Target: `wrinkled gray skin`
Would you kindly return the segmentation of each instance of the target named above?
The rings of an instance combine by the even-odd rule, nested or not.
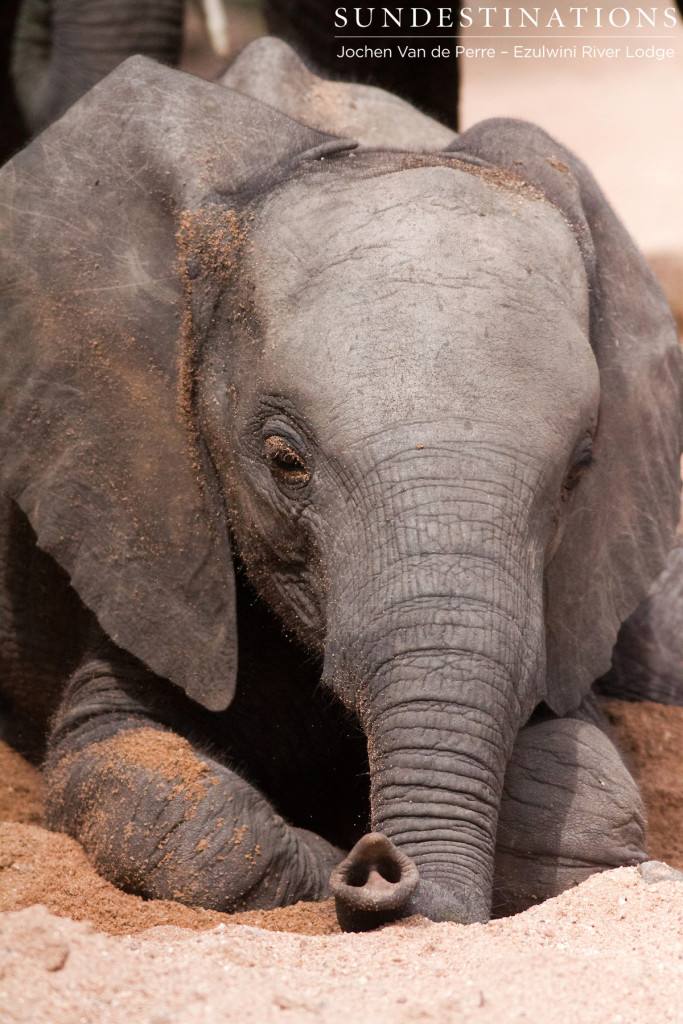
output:
[[[319,184],[315,179],[285,188],[258,213],[249,260],[256,309],[268,311],[260,360],[245,345],[237,371],[245,404],[238,403],[229,435],[243,438],[259,420],[256,400],[274,403],[267,430],[284,433],[316,468],[315,492],[305,497],[295,536],[285,518],[292,513],[248,454],[237,453],[236,536],[251,576],[288,624],[314,639],[325,634],[324,677],[347,706],[357,709],[370,754],[372,829],[390,837],[419,867],[421,882],[411,907],[438,919],[486,920],[490,912],[493,849],[504,778],[516,736],[543,693],[543,568],[559,541],[568,509],[561,492],[578,446],[596,427],[600,383],[588,341],[585,275],[575,243],[557,210],[497,191],[468,173],[427,167],[393,176]],[[315,547],[329,582],[324,595],[305,576],[297,588],[273,572],[273,539],[303,558],[306,547]],[[268,275],[269,255],[275,246],[297,258]],[[542,344],[549,318],[562,345]],[[210,436],[219,444],[225,409]]]
[[[37,724],[55,709],[47,750],[48,821],[78,838],[103,875],[130,891],[223,909],[268,907],[335,894],[342,927],[362,929],[418,911],[435,920],[480,921],[558,892],[596,870],[645,859],[641,800],[589,697],[592,680],[606,669],[618,627],[661,568],[679,514],[680,352],[661,294],[580,163],[533,126],[506,121],[477,126],[444,155],[356,151],[236,92],[135,60],[119,69],[1,173],[0,192],[7,220],[2,274],[29,287],[6,288],[0,427],[4,569],[0,621],[3,690],[19,713]],[[59,259],[35,228],[46,216],[60,216]],[[575,204],[580,184],[597,259]],[[638,403],[644,393],[658,400],[657,419]],[[506,173],[522,167],[534,189]],[[232,593],[231,543],[239,563]],[[564,215],[538,188],[566,203]],[[641,452],[621,438],[643,437]]]

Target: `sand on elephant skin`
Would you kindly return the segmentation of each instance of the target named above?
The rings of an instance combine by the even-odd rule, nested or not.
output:
[[[581,885],[516,917],[467,927],[414,918],[367,935],[340,935],[331,902],[235,915],[193,909],[165,901],[146,901],[119,891],[96,874],[77,842],[39,827],[42,799],[40,774],[8,748],[0,745],[0,813],[8,819],[0,825],[0,948],[0,1023],[8,1024],[195,1024],[309,1022],[324,1024],[434,1022],[478,1024],[531,1020],[535,1024],[654,1024],[662,1021],[683,1022],[683,881],[646,884],[635,869],[624,868],[594,876]],[[683,709],[610,702],[608,713],[643,791],[652,823],[650,850],[682,868],[680,843],[683,823]]]
[[[0,743],[0,911],[16,911],[40,902],[58,916],[91,922],[97,930],[114,934],[130,934],[163,924],[203,930],[234,922],[268,929],[320,935],[339,932],[331,901],[321,904],[302,903],[293,907],[231,915],[187,907],[172,901],[150,901],[122,892],[96,874],[78,843],[66,836],[41,829],[42,785],[39,772],[4,744]],[[649,854],[683,870],[683,708],[613,701],[605,706],[622,748],[642,790],[649,816],[648,849]]]
[[[296,906],[269,911],[252,911],[234,915],[185,906],[174,901],[148,900],[122,892],[97,874],[79,844],[66,835],[50,832],[38,826],[4,822],[0,824],[0,911],[17,910],[40,903],[56,915],[90,923],[98,930],[114,934],[132,934],[159,925],[172,925],[199,930],[215,928],[219,924],[236,922],[277,930],[292,930],[306,934],[323,934],[339,930],[331,900],[321,905],[300,903]]]
[[[332,901],[317,905],[304,903],[271,911],[252,911],[234,915],[185,906],[173,901],[145,900],[119,890],[96,873],[79,844],[68,836],[42,829],[43,789],[40,772],[0,740],[0,911],[14,911],[40,903],[56,915],[89,922],[98,930],[112,934],[131,934],[162,924],[202,930],[214,928],[219,923],[233,921],[272,930],[291,930],[304,934],[326,934],[339,931]]]

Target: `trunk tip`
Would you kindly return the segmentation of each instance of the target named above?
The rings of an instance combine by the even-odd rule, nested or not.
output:
[[[399,851],[387,837],[379,833],[369,833],[358,841],[349,854],[334,870],[330,879],[330,889],[334,897],[340,927],[345,931],[366,931],[405,916],[411,897],[417,886],[419,879],[418,869],[411,859]]]

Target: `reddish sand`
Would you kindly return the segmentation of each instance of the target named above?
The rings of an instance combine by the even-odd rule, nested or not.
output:
[[[41,784],[37,771],[0,743],[0,827],[0,1020],[3,1024],[99,1022],[138,1024],[298,1021],[451,1021],[483,1023],[516,1020],[542,1023],[683,1021],[683,881],[645,882],[634,868],[608,872],[519,916],[480,926],[437,925],[417,917],[369,935],[340,935],[331,902],[230,916],[159,901],[147,902],[121,892],[96,875],[77,842],[40,828]],[[612,702],[608,711],[643,792],[650,819],[650,854],[683,869],[683,709]]]

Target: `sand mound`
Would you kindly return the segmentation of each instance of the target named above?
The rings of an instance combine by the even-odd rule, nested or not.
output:
[[[220,924],[237,922],[275,930],[291,930],[306,934],[324,934],[338,930],[332,901],[322,904],[304,904],[272,911],[252,911],[235,916],[202,909],[193,909],[171,901],[145,900],[121,891],[97,875],[79,844],[65,835],[52,833],[34,825],[0,822],[0,910],[18,910],[40,903],[53,914],[91,923],[97,930],[115,935],[136,933],[162,924],[201,930],[211,929]]]
[[[621,869],[595,876],[573,890],[513,918],[467,927],[412,919],[368,935],[340,935],[331,902],[234,915],[192,909],[167,901],[145,901],[118,890],[95,874],[78,843],[40,827],[42,798],[40,774],[8,747],[0,746],[0,856],[0,988],[1,1024],[71,1024],[75,1021],[159,1024],[305,1022],[449,1021],[486,1023],[518,1020],[554,1024],[683,1021],[683,882],[665,879],[648,885],[635,869]],[[683,870],[683,709],[611,702],[608,713],[645,797],[650,823],[650,854]]]
[[[428,1021],[486,1024],[519,1020],[545,1024],[603,1024],[622,1021],[637,1024],[679,1020],[683,996],[683,884],[670,881],[647,886],[635,869],[619,869],[593,878],[558,898],[511,919],[471,927],[430,923],[419,917],[366,935],[305,936],[223,924],[211,932],[198,933],[172,927],[155,928],[142,936],[119,938],[92,932],[88,925],[53,917],[41,906],[0,916],[0,1016],[5,1024],[71,1024],[75,1021],[162,1024],[316,1022],[331,1024]]]

